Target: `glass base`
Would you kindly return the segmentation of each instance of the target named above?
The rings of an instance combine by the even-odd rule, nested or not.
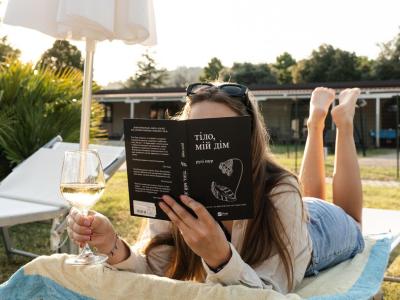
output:
[[[87,253],[85,254],[72,257],[66,259],[65,263],[71,265],[90,265],[101,264],[107,261],[108,260],[108,256],[99,254]]]

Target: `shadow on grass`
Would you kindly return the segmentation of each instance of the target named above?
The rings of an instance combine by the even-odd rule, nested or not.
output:
[[[47,222],[38,222],[14,226],[10,228],[9,232],[15,248],[35,253],[36,254],[44,255],[51,254],[50,250],[50,242],[49,233],[50,235],[51,221]],[[0,282],[4,282],[20,267],[30,261],[31,258],[19,256],[20,255],[12,255],[9,260],[6,254],[4,244],[2,238],[0,238]]]

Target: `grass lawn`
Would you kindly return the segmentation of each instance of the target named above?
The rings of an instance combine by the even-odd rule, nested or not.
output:
[[[295,149],[296,148],[292,145],[288,147],[281,145],[272,145],[271,148],[274,155],[277,160],[284,166],[290,170],[294,172],[299,171],[300,167],[301,161],[303,154],[304,145],[299,145],[297,155],[297,167],[295,158],[296,156]],[[387,166],[365,165],[361,164],[360,168],[362,179],[387,180],[396,180],[396,171],[397,171],[395,166]],[[367,157],[373,157],[377,155],[383,155],[395,153],[395,149],[386,149],[369,149],[366,153]],[[326,177],[332,177],[334,162],[334,154],[328,154],[325,165],[326,173]],[[362,158],[362,154],[359,152],[359,158]]]
[[[141,219],[136,217],[131,217],[129,213],[128,192],[125,172],[117,172],[107,185],[106,191],[101,200],[96,204],[95,209],[109,217],[117,230],[127,241],[134,242],[136,236],[140,227]],[[49,250],[49,230],[52,225],[48,222],[40,222],[15,226],[11,228],[11,233],[17,247],[29,251],[41,254],[50,254]],[[366,186],[364,189],[366,207],[388,208],[400,210],[399,191],[394,188],[386,188],[370,187]],[[2,242],[0,238],[0,283],[8,279],[19,267],[28,262],[31,259],[15,256],[8,262]],[[400,284],[384,283],[383,288],[385,295],[385,299],[400,299]],[[400,276],[400,249],[397,249],[396,253],[390,258],[391,266],[389,270],[390,274]]]

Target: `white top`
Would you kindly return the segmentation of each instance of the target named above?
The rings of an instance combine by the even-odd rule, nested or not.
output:
[[[263,262],[254,268],[243,261],[239,254],[243,242],[247,224],[247,220],[233,220],[232,235],[230,246],[232,251],[232,256],[229,262],[222,270],[217,273],[212,272],[203,260],[203,266],[207,274],[206,283],[219,283],[225,285],[244,285],[249,287],[258,288],[273,289],[281,293],[288,293],[288,284],[284,266],[278,254],[273,254]],[[294,288],[301,282],[311,257],[312,247],[312,243],[307,230],[307,221],[303,214],[300,195],[296,192],[294,188],[288,185],[281,185],[273,189],[272,193],[284,191],[272,199],[273,202],[278,211],[293,248],[292,252],[294,272],[293,276],[294,280]],[[156,235],[170,230],[171,223],[168,221],[149,219],[148,226],[145,231],[140,240],[130,248],[131,252],[130,256],[124,261],[114,265],[117,269],[128,270],[138,273],[152,273],[162,276],[170,260],[172,246],[164,245],[155,248],[151,251],[149,259],[154,267],[156,272],[152,272],[147,264],[145,255],[141,251],[150,239]]]

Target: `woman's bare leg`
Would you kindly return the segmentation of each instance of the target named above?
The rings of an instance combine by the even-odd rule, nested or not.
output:
[[[363,200],[360,173],[357,154],[353,134],[353,123],[356,102],[361,90],[357,88],[352,89],[347,89],[341,92],[339,96],[339,105],[334,108],[331,113],[337,128],[335,156],[333,176],[333,202],[344,210],[348,214],[354,218],[357,222],[361,224],[362,218],[362,204]]]
[[[308,132],[304,153],[299,175],[303,188],[303,195],[322,199],[326,199],[324,154],[323,149],[323,131],[325,123],[325,119],[329,109],[329,107],[335,98],[335,91],[327,88],[316,88],[311,95],[310,106],[310,111],[309,118],[307,122]]]

